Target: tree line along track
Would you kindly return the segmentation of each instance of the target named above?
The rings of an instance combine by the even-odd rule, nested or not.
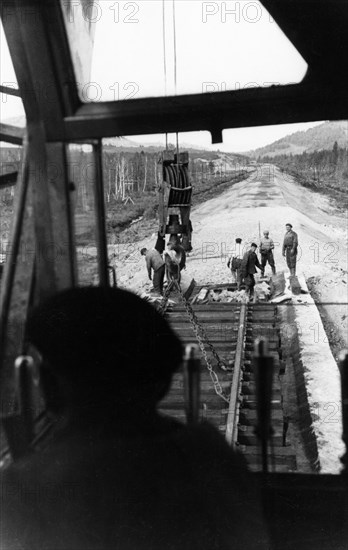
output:
[[[252,358],[255,340],[260,337],[267,337],[269,353],[274,358],[274,370],[272,396],[272,423],[273,433],[269,454],[270,471],[283,472],[296,471],[296,453],[284,431],[286,427],[282,406],[282,394],[279,373],[282,367],[282,350],[277,318],[277,306],[266,302],[244,304],[238,303],[211,302],[204,304],[193,304],[194,313],[220,358],[228,367],[227,371],[220,369],[207,345],[207,352],[225,395],[230,396],[229,404],[214,391],[210,375],[203,359],[201,359],[200,410],[200,419],[209,421],[232,443],[243,452],[251,470],[261,470],[261,451],[255,430],[257,424],[255,379]],[[168,394],[160,404],[160,412],[185,423],[184,382],[182,370],[174,375],[172,385]],[[166,312],[166,318],[184,345],[196,343],[196,336],[184,306],[180,303],[173,305],[171,310]],[[217,285],[222,289],[228,285]]]

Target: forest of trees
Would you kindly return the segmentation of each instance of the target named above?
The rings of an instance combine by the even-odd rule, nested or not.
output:
[[[331,150],[320,150],[309,153],[305,152],[301,154],[291,155],[278,155],[270,157],[264,156],[258,162],[269,162],[278,166],[278,167],[296,177],[300,183],[314,188],[323,189],[330,187],[344,191],[347,189],[348,179],[348,152],[347,148],[339,147],[336,140]]]
[[[162,179],[160,157],[160,151],[155,148],[117,148],[106,145],[103,150],[103,177],[108,230],[118,231],[125,227],[133,220],[141,216],[155,218],[158,201],[158,186]],[[194,187],[194,199],[200,196],[203,201],[205,193],[214,187],[244,178],[246,174],[246,159],[237,155],[223,158],[217,152],[196,150],[189,150],[189,173],[191,183]],[[69,179],[74,185],[74,210],[79,233],[89,233],[89,226],[93,227],[95,166],[90,146],[83,147],[71,146],[68,153],[68,165]],[[5,173],[20,169],[21,148],[2,148],[1,153],[1,172]],[[0,191],[1,203],[10,209],[13,205],[14,187]],[[48,166],[48,173],[56,177],[56,166]]]

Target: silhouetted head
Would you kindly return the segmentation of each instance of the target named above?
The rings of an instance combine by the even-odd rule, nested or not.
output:
[[[241,244],[242,240],[241,238],[236,238],[235,241],[237,244]]]
[[[140,251],[141,255],[146,255],[147,250],[148,249],[144,247],[144,249],[143,247]]]
[[[59,409],[68,403],[73,407],[87,401],[95,407],[116,406],[141,408],[152,407],[162,398],[169,386],[172,375],[180,364],[182,356],[182,347],[179,340],[163,317],[148,303],[130,292],[114,288],[88,287],[67,290],[57,294],[35,309],[30,316],[27,329],[29,341],[39,350],[43,357],[42,373],[47,380],[56,380],[60,389],[60,396],[54,395],[55,384],[48,388],[53,409]]]

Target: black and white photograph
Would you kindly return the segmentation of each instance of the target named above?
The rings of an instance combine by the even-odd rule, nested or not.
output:
[[[0,14],[0,550],[348,550],[348,1],[338,0],[3,0]]]

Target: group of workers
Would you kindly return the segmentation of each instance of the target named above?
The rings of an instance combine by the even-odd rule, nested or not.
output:
[[[251,299],[254,294],[255,280],[254,276],[258,268],[261,272],[261,277],[264,277],[265,270],[267,263],[271,266],[272,274],[276,274],[276,270],[273,252],[275,244],[269,234],[269,230],[264,230],[259,247],[261,258],[261,263],[256,253],[258,245],[252,241],[249,251],[243,252],[242,238],[236,238],[234,250],[228,261],[227,265],[231,270],[233,279],[237,284],[237,289],[241,290],[243,282],[247,293]],[[163,295],[164,279],[166,275],[167,285],[174,279],[180,283],[180,273],[186,266],[186,254],[184,249],[181,245],[179,239],[171,238],[165,250],[165,238],[158,235],[155,247],[151,249],[142,248],[140,252],[145,258],[149,279],[153,281],[154,294]],[[287,223],[282,249],[282,253],[286,260],[291,276],[295,276],[298,247],[298,237],[292,228],[292,224]]]
[[[141,250],[141,255],[145,256],[146,265],[149,279],[153,281],[154,294],[163,295],[164,280],[165,276],[168,285],[171,281],[176,280],[180,285],[181,271],[186,268],[186,252],[180,242],[177,238],[170,239],[165,250],[165,246],[164,239],[159,236],[156,243],[155,247],[151,249],[143,248]]]
[[[261,273],[261,277],[264,277],[265,270],[267,263],[271,266],[272,274],[276,273],[275,263],[273,253],[274,247],[274,243],[269,234],[269,230],[263,230],[263,236],[260,240],[260,244],[259,248],[261,257],[261,264],[256,253],[258,246],[255,242],[251,243],[249,250],[243,253],[242,238],[236,238],[235,243],[235,249],[228,261],[227,265],[231,270],[234,282],[237,282],[237,289],[240,290],[244,280],[246,291],[251,299],[254,293],[255,280],[254,276],[257,272],[256,268],[260,269]],[[286,260],[291,276],[295,276],[296,272],[296,267],[298,243],[298,239],[297,235],[292,228],[292,224],[286,223],[286,231],[283,242],[282,253]]]

